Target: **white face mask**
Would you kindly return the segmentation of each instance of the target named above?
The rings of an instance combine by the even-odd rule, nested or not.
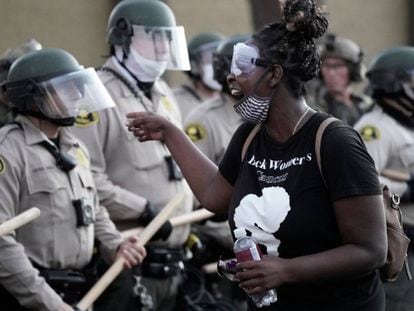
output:
[[[211,63],[209,64],[204,64],[202,67],[202,76],[201,78],[204,84],[213,90],[219,91],[223,88],[222,87],[214,78],[214,72],[212,64]]]
[[[153,82],[157,80],[165,71],[167,67],[168,61],[159,61],[147,59],[131,48],[128,58],[124,61],[125,65],[140,81],[145,82]]]

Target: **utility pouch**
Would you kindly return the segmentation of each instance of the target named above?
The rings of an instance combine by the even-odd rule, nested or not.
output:
[[[75,209],[77,220],[77,227],[86,226],[87,226],[95,222],[95,217],[94,213],[93,208],[84,198],[79,199],[73,200],[73,205]]]
[[[169,174],[169,181],[174,181],[181,180],[183,177],[182,173],[180,169],[173,158],[171,157],[173,156],[166,156],[165,159],[167,166]]]
[[[155,278],[159,279],[163,279],[175,276],[182,272],[184,268],[184,266],[183,262],[179,261],[180,262],[170,263],[161,263],[147,262],[143,262],[141,266],[141,275],[145,277]]]
[[[43,269],[45,270],[40,270],[40,274],[46,281],[54,290],[54,291],[60,295],[65,302],[71,305],[76,304],[86,293],[90,286],[84,274],[80,272],[71,270],[65,270]]]
[[[86,284],[87,280],[83,273],[71,270],[63,270],[43,269],[45,270],[40,270],[40,274],[52,288],[58,287],[57,288],[61,287],[62,288],[72,286],[77,286]]]

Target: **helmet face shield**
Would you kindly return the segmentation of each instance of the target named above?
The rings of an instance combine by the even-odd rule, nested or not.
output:
[[[42,82],[38,82],[38,86],[42,89],[42,96],[35,96],[34,98],[39,108],[44,115],[52,119],[59,119],[76,117],[80,111],[84,111],[88,113],[97,111],[115,106],[114,102],[92,67],[87,69],[73,72],[48,80]]]
[[[133,30],[134,32],[131,43],[131,48],[147,59],[162,62],[167,62],[167,70],[189,70],[190,66],[185,35],[184,27],[180,26],[168,27],[150,27],[133,25]]]

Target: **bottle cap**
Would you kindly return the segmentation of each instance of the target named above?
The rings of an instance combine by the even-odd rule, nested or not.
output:
[[[243,228],[236,228],[235,230],[234,228],[234,232],[233,230],[236,239],[247,235],[245,229]]]

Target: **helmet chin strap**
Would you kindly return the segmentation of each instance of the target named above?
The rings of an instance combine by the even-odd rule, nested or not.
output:
[[[40,120],[45,120],[50,122],[58,126],[63,126],[61,127],[68,126],[73,126],[76,120],[76,117],[71,117],[56,119],[51,118],[44,115],[41,112],[37,111],[28,111],[24,112],[18,112],[23,115],[27,115],[32,116]]]
[[[412,87],[411,83],[402,83],[402,87],[404,91],[408,98],[409,97],[413,102],[414,100],[414,91]]]
[[[414,100],[410,98],[402,92],[395,94],[389,94],[377,99],[377,103],[382,107],[385,112],[402,124],[414,130]]]

